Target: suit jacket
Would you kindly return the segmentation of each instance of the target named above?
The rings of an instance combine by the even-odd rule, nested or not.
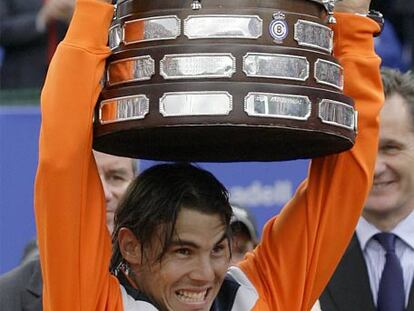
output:
[[[24,264],[5,274],[0,277],[0,309],[6,311],[42,311],[42,279],[39,259],[34,259]]]
[[[48,35],[47,31],[41,32],[36,29],[36,21],[37,15],[45,0],[0,0],[0,45],[4,50],[4,57],[2,65],[0,68],[0,89],[21,88],[40,88],[43,84],[44,79],[48,68]],[[56,22],[56,32],[57,42],[62,39],[66,31],[67,26],[64,22]]]
[[[320,303],[322,311],[376,311],[373,300],[369,279],[368,272],[361,248],[355,233],[347,249],[331,279],[320,298]],[[412,283],[407,311],[414,311],[414,283]]]

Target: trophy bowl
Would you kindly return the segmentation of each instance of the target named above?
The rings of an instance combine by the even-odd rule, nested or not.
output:
[[[144,0],[118,0],[109,35],[109,44],[113,54],[107,59],[103,89],[96,107],[94,119],[94,148],[103,152],[135,158],[171,161],[199,161],[218,162],[241,161],[274,161],[316,157],[349,149],[354,143],[357,125],[357,116],[352,99],[343,94],[343,68],[332,55],[333,43],[333,32],[327,25],[332,16],[334,1],[292,0],[189,0],[148,1]]]

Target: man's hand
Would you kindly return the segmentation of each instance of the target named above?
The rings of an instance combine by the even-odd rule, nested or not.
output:
[[[336,2],[335,7],[335,11],[340,12],[345,12],[362,14],[366,14],[369,12],[371,0],[341,0]]]

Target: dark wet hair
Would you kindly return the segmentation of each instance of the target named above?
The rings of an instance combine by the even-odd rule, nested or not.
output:
[[[232,216],[232,209],[228,200],[228,193],[225,187],[209,172],[193,165],[186,163],[173,163],[156,165],[142,172],[130,185],[123,199],[115,213],[113,239],[113,252],[110,267],[113,272],[124,262],[119,247],[117,238],[119,230],[124,227],[130,229],[136,236],[141,244],[141,253],[143,257],[146,249],[156,237],[157,229],[162,229],[159,237],[162,247],[157,260],[161,260],[165,254],[172,241],[177,217],[181,208],[187,208],[211,215],[216,214],[220,215],[226,228],[226,232],[230,241],[230,220]]]

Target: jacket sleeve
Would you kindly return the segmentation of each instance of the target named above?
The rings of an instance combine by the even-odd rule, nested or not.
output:
[[[35,185],[35,211],[44,286],[43,298],[44,310],[122,310],[119,283],[109,272],[109,262],[111,251],[111,241],[106,227],[105,206],[105,199],[92,152],[92,125],[93,111],[101,88],[99,83],[103,75],[105,60],[110,53],[107,43],[107,35],[113,12],[113,7],[103,2],[94,0],[78,0],[73,19],[65,39],[59,46],[50,66],[41,98],[42,123],[41,127],[39,151],[39,161]]]
[[[270,220],[265,226],[261,244],[240,264],[240,268],[244,271],[259,293],[259,303],[272,307],[268,310],[310,310],[329,279],[350,240],[371,185],[378,142],[378,116],[384,100],[379,68],[380,60],[374,52],[373,33],[378,31],[378,25],[368,18],[346,13],[337,13],[337,23],[334,27],[335,37],[334,54],[344,68],[345,84],[344,94],[353,97],[358,113],[358,133],[354,147],[348,151],[312,160],[307,178],[299,187],[294,197],[283,209],[279,216]]]

